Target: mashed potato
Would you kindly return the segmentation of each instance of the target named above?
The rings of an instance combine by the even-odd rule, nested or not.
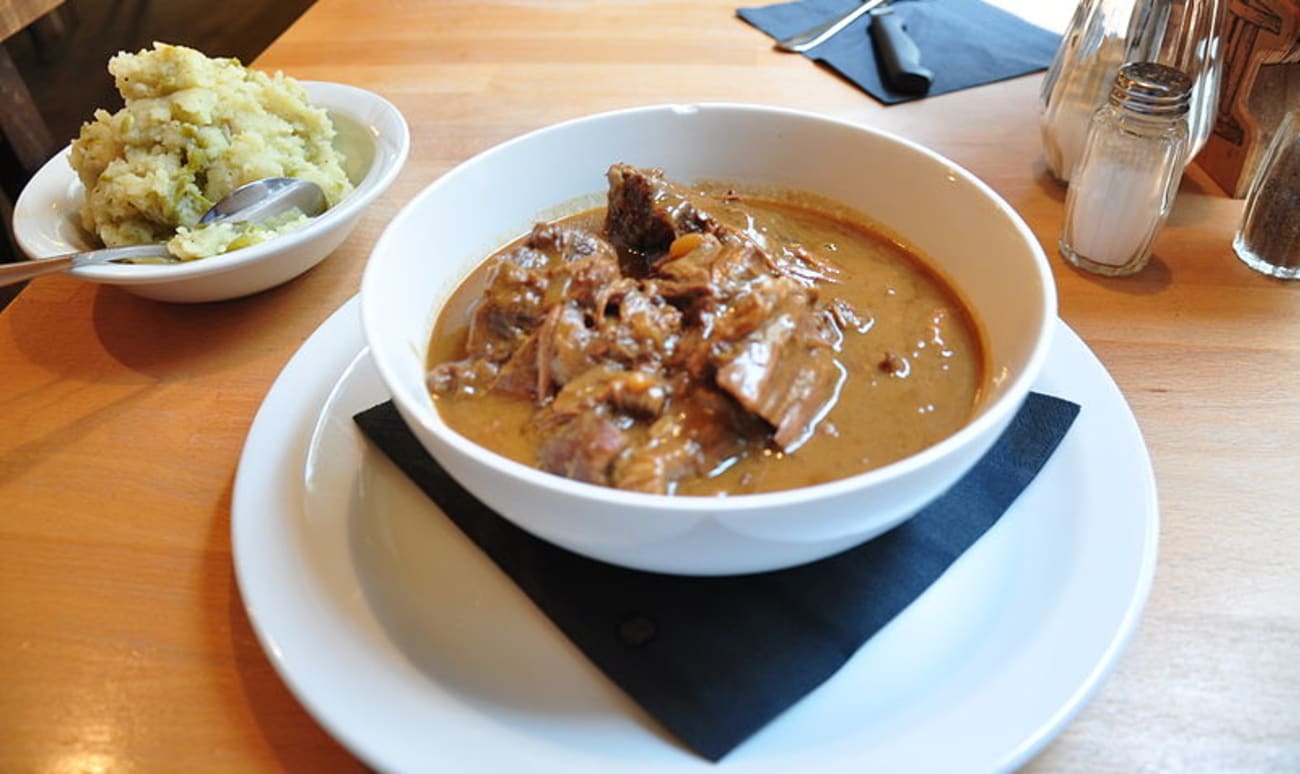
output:
[[[324,109],[312,107],[302,86],[289,77],[245,69],[236,59],[209,58],[194,49],[157,43],[152,50],[115,55],[107,65],[126,104],[116,114],[99,109],[72,144],[70,160],[87,192],[81,216],[84,227],[109,246],[169,241],[169,250],[182,259],[198,258],[249,245],[306,223],[305,216],[284,218],[270,224],[195,227],[200,217],[218,200],[238,186],[264,177],[298,177],[320,184],[331,207],[352,188],[343,168],[341,155],[333,148],[334,128]]]

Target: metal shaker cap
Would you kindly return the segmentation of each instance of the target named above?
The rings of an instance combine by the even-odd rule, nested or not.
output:
[[[1111,104],[1142,114],[1175,117],[1188,112],[1192,80],[1187,74],[1176,68],[1153,62],[1137,62],[1123,65],[1119,70],[1110,97]]]

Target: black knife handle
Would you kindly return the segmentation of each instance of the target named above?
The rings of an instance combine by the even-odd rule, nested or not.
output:
[[[908,34],[903,20],[888,8],[872,11],[869,31],[884,71],[886,85],[895,91],[908,94],[923,94],[928,92],[933,80],[933,73],[922,65],[920,50]]]

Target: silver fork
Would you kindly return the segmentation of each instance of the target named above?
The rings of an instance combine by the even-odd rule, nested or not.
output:
[[[862,4],[841,17],[829,21],[798,34],[781,40],[776,43],[777,48],[784,51],[799,53],[807,51],[819,45],[832,37],[866,13],[888,1],[889,0],[866,0]]]

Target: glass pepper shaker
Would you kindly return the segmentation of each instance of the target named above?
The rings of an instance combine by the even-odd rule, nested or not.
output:
[[[1300,108],[1288,114],[1280,124],[1266,152],[1260,161],[1247,194],[1242,223],[1233,241],[1234,250],[1239,259],[1252,268],[1265,274],[1284,279],[1300,279]]]
[[[1062,255],[1074,266],[1100,275],[1121,276],[1138,272],[1147,264],[1154,239],[1165,223],[1182,174],[1188,138],[1187,117],[1192,81],[1183,71],[1156,62],[1126,63],[1118,72],[1107,104],[1097,110],[1091,121],[1084,149],[1074,172],[1066,202],[1064,230],[1059,245]]]

